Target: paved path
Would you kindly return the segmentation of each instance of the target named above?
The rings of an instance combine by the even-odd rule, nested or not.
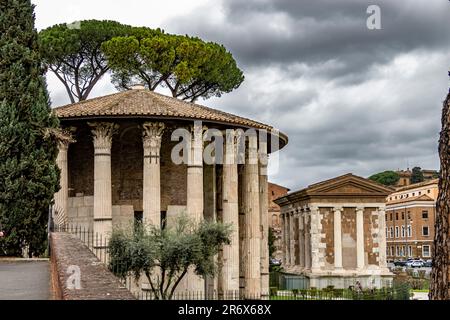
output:
[[[0,300],[46,300],[50,299],[50,269],[48,261],[4,261],[0,260]]]

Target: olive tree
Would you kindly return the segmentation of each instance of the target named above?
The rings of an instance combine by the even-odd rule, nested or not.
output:
[[[219,251],[222,245],[230,243],[231,226],[218,223],[204,221],[198,224],[184,216],[173,220],[173,225],[162,229],[154,226],[138,224],[134,229],[118,229],[113,231],[109,244],[110,256],[110,268],[114,274],[122,278],[132,275],[138,281],[142,275],[147,278],[154,296],[156,300],[170,300],[179,284],[191,268],[196,274],[203,277],[214,274],[217,268],[213,258]]]

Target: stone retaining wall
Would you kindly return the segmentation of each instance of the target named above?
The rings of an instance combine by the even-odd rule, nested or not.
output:
[[[52,287],[55,299],[64,300],[135,300],[134,296],[125,288],[121,284],[118,280],[76,236],[66,233],[51,233],[51,269]],[[80,273],[80,289],[69,289],[67,283],[76,283],[76,281],[71,281],[75,277],[70,271],[72,266],[79,267]]]

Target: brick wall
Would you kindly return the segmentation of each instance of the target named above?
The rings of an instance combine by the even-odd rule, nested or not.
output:
[[[52,285],[55,298],[61,300],[135,300],[134,296],[125,288],[122,287],[119,281],[97,258],[80,240],[73,235],[65,233],[51,233],[51,257]],[[81,289],[68,289],[66,284],[71,274],[67,273],[70,266],[78,266],[80,269]]]
[[[143,156],[142,133],[136,122],[121,122],[119,131],[113,138],[111,153],[112,189],[112,205],[132,205],[135,211],[143,211],[142,197],[143,187]],[[68,156],[70,197],[83,196],[93,196],[94,188],[94,150],[90,128],[84,123],[75,123],[77,128],[76,137],[77,142],[70,146]],[[161,211],[167,211],[168,206],[186,206],[187,168],[185,164],[177,165],[172,162],[171,157],[172,148],[179,142],[171,142],[171,136],[172,132],[169,128],[164,134],[162,139],[161,156]]]

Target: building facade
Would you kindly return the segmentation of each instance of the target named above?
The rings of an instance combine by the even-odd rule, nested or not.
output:
[[[436,211],[436,202],[438,194],[438,178],[425,182],[411,185],[397,189],[397,191],[388,196],[386,207],[386,224],[387,256],[389,261],[402,260],[409,258],[413,258],[432,259],[434,236],[434,227]]]
[[[280,216],[281,209],[279,205],[274,202],[277,199],[286,195],[290,191],[288,188],[269,182],[268,187],[268,191],[269,215],[269,225],[272,229],[275,239],[274,244],[275,248],[275,252],[273,254],[273,258],[282,259],[282,222]]]
[[[205,282],[193,273],[187,275],[179,290],[200,292],[214,290],[227,295],[237,293],[252,297],[267,296],[269,292],[269,262],[267,242],[269,225],[267,172],[268,154],[280,149],[288,142],[286,136],[267,125],[192,103],[188,103],[144,89],[135,89],[56,108],[56,113],[69,138],[61,142],[57,161],[61,171],[61,189],[55,196],[54,223],[61,225],[68,223],[89,229],[107,239],[114,228],[126,227],[137,220],[160,227],[170,223],[171,218],[184,214],[196,221],[204,219],[232,224],[233,232],[230,245],[224,246],[220,255],[221,269],[218,276]]]
[[[275,201],[281,208],[281,214],[283,221],[283,264],[287,272],[306,276],[311,287],[323,288],[332,285],[338,288],[347,288],[358,281],[365,287],[381,287],[386,285],[392,280],[392,275],[388,270],[386,261],[385,214],[385,198],[392,190],[377,183],[351,174],[342,176],[312,185],[305,189],[292,193]]]

